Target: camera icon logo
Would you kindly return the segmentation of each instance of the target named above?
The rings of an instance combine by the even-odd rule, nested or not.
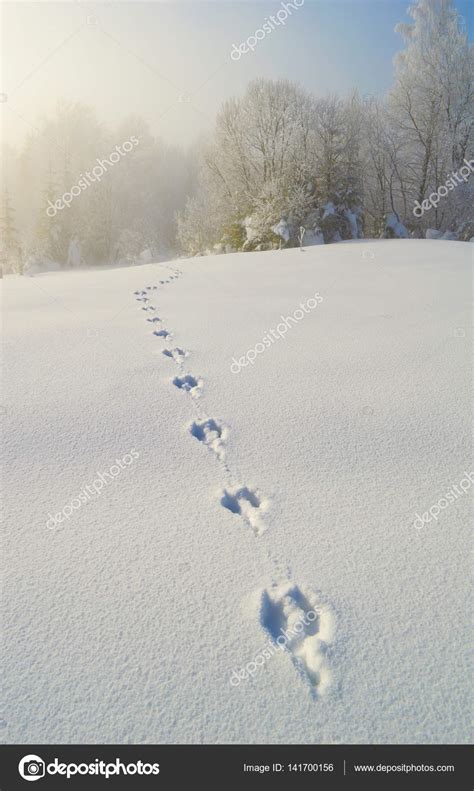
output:
[[[33,781],[45,776],[45,765],[43,760],[39,756],[30,754],[22,758],[19,764],[19,772],[22,778],[28,781]]]

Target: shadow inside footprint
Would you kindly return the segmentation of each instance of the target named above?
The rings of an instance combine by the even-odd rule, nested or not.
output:
[[[267,631],[275,643],[278,637],[282,634],[285,628],[287,621],[283,614],[282,608],[273,602],[266,591],[264,591],[261,607],[261,621],[262,625]]]
[[[242,503],[247,504],[256,509],[260,507],[261,503],[256,494],[247,487],[242,487],[232,494],[225,490],[221,500],[221,504],[230,511],[235,514],[243,515]]]
[[[182,362],[189,354],[184,350],[179,347],[172,349],[164,349],[162,353],[166,356],[174,360],[178,364]]]
[[[224,459],[225,450],[224,446],[227,435],[227,427],[220,425],[215,419],[210,418],[193,422],[189,428],[191,435],[214,452],[220,459]]]
[[[293,598],[297,606],[306,613],[313,612],[313,606],[309,600],[299,588],[295,586],[292,592]],[[313,618],[306,627],[305,633],[308,637],[319,633],[319,618]]]
[[[158,337],[162,337],[165,338],[170,337],[170,333],[165,329],[161,329],[163,330],[157,330],[153,332],[154,335]]]
[[[211,435],[213,439],[222,437],[222,429],[214,419],[209,419],[201,423],[196,422],[192,424],[190,431],[192,435],[201,442],[208,441]]]
[[[268,501],[259,497],[256,492],[245,486],[230,491],[224,489],[220,502],[222,506],[233,513],[241,516],[243,520],[251,526],[256,536],[263,534],[267,528],[261,518],[262,514],[268,508]]]
[[[200,385],[198,381],[194,376],[190,375],[186,375],[182,377],[175,377],[173,380],[173,384],[180,389],[190,392],[196,388],[198,388]]]

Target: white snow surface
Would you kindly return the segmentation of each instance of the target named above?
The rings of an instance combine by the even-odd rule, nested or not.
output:
[[[421,240],[354,242],[292,250],[205,257],[107,270],[80,270],[4,278],[5,377],[2,415],[5,445],[4,488],[8,520],[3,553],[6,706],[1,725],[5,743],[461,743],[469,741],[468,606],[470,491],[442,510],[437,520],[417,531],[412,524],[470,471],[470,268],[473,248],[464,243]],[[229,367],[317,292],[324,299],[236,375]],[[134,448],[138,457],[52,530],[45,523]],[[316,616],[279,651],[272,641],[311,612]],[[268,655],[250,678],[229,682],[265,649]]]

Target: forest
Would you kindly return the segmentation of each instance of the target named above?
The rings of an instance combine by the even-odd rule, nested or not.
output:
[[[87,265],[128,264],[171,256],[271,249],[363,238],[433,238],[469,241],[474,235],[472,171],[474,167],[472,139],[473,129],[472,49],[457,10],[450,4],[420,0],[410,11],[413,23],[397,25],[402,45],[394,63],[393,84],[384,99],[354,92],[347,96],[316,96],[287,80],[254,79],[242,96],[229,98],[219,110],[212,133],[184,149],[164,142],[138,117],[128,117],[116,128],[107,127],[91,108],[65,100],[59,103],[54,117],[40,120],[21,146],[4,151],[3,181],[0,210],[1,258],[4,272]],[[138,141],[128,154],[121,147],[132,138]]]

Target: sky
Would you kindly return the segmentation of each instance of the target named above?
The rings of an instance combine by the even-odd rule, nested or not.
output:
[[[401,37],[393,31],[397,22],[411,20],[406,16],[407,0],[305,0],[300,7],[291,9],[284,24],[274,25],[256,45],[253,51],[243,52],[238,60],[233,45],[239,46],[258,31],[269,17],[283,11],[279,1],[237,2],[232,0],[181,2],[135,2],[112,0],[100,3],[71,0],[55,3],[40,1],[2,3],[2,61],[0,95],[3,141],[20,145],[42,117],[52,114],[59,99],[82,102],[94,108],[100,121],[113,126],[129,115],[138,115],[148,122],[153,135],[185,146],[212,128],[221,103],[232,95],[242,95],[249,80],[260,77],[294,80],[318,97],[332,92],[344,96],[356,88],[363,95],[383,96],[393,80],[393,56],[403,45]],[[464,0],[454,3],[464,18],[466,29],[472,34],[472,5]]]

